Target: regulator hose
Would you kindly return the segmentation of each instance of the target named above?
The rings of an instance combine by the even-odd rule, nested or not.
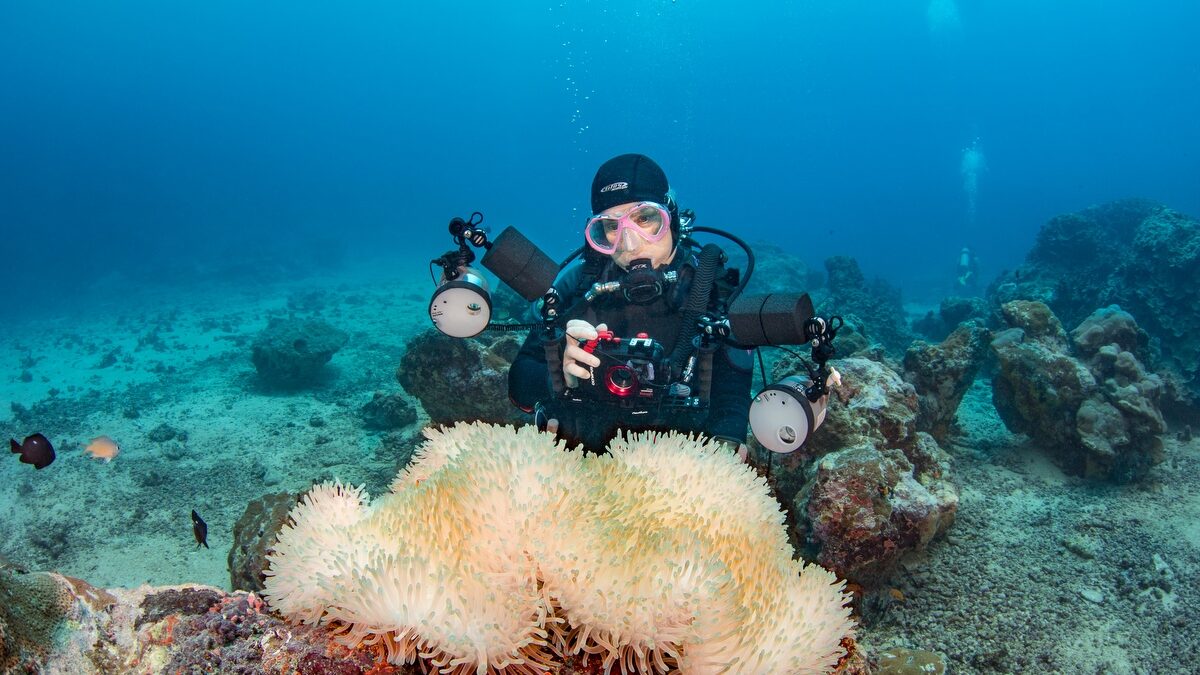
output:
[[[724,253],[719,246],[710,243],[703,246],[698,257],[698,264],[682,315],[682,325],[671,354],[673,368],[677,373],[682,370],[690,354],[693,339],[699,334],[700,328],[698,324],[699,317],[707,311],[712,287]]]

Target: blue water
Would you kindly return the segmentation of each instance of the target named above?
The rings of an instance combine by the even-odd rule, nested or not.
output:
[[[979,249],[985,278],[1019,263],[1046,218],[1113,199],[1139,195],[1200,215],[1200,60],[1194,44],[1200,4],[1189,1],[962,1],[756,2],[746,9],[700,0],[536,3],[54,2],[10,0],[0,4],[0,227],[9,270],[5,307],[15,310],[60,290],[78,290],[115,271],[144,284],[183,279],[197,266],[317,250],[342,262],[372,259],[427,271],[413,261],[445,250],[448,217],[482,209],[492,226],[515,225],[557,257],[577,245],[594,167],[618,152],[645,152],[664,166],[683,204],[698,210],[700,223],[783,244],[814,266],[833,253],[854,255],[869,275],[883,276],[916,297],[949,277],[961,245]],[[968,214],[961,155],[974,141],[987,162],[978,173],[975,216]]]

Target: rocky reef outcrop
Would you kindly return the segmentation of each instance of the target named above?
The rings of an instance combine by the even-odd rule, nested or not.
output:
[[[1035,245],[1017,270],[1004,274],[989,289],[989,298],[995,309],[1017,299],[1044,302],[1065,325],[1078,325],[1096,308],[1116,304],[1136,317],[1140,326],[1152,337],[1161,364],[1173,368],[1194,400],[1200,398],[1200,310],[1200,287],[1195,280],[1200,277],[1200,221],[1153,202],[1142,200],[1123,200],[1052,218],[1040,231]]]
[[[1165,427],[1159,404],[1164,388],[1161,378],[1147,371],[1137,353],[1144,338],[1132,315],[1115,305],[1093,312],[1068,336],[1058,318],[1045,303],[1031,301],[1011,301],[1000,308],[1009,328],[996,334],[991,346],[998,360],[998,371],[993,380],[993,400],[1001,417],[1010,430],[1026,434],[1051,451],[1055,462],[1068,473],[1123,483],[1139,480],[1162,458],[1162,437]]]
[[[494,423],[514,423],[525,421],[526,416],[509,401],[507,390],[507,372],[520,347],[520,338],[512,334],[491,335],[486,333],[476,338],[466,339],[450,338],[431,328],[409,341],[395,376],[404,389],[419,400],[434,424],[449,424],[460,421],[484,421]]]
[[[817,270],[813,270],[801,259],[773,243],[757,241],[751,245],[755,255],[755,268],[745,293],[749,294],[772,293],[790,293],[812,292],[825,285],[824,274]],[[727,266],[746,271],[746,258],[740,247],[730,246],[725,249],[731,258]]]
[[[835,256],[826,260],[825,265],[828,275],[828,295],[818,304],[818,313],[822,315],[840,315],[853,330],[863,334],[869,341],[881,344],[890,354],[897,355],[902,354],[914,337],[906,324],[900,291],[881,280],[867,281],[856,260],[847,256]]]
[[[392,431],[412,424],[417,421],[416,411],[405,395],[398,393],[387,393],[375,391],[371,400],[360,409],[360,415],[366,428],[381,431]]]
[[[187,672],[222,673],[417,673],[416,668],[395,667],[379,670],[382,660],[368,648],[349,649],[337,643],[330,628],[292,625],[269,613],[262,601],[253,593],[238,592],[230,594],[215,588],[196,585],[130,589],[100,589],[80,580],[49,572],[23,573],[5,569],[0,571],[0,673],[71,673],[75,674]]]
[[[256,337],[252,345],[251,357],[260,378],[267,386],[282,388],[300,388],[318,381],[326,364],[330,361],[334,354],[346,344],[348,337],[346,333],[319,319],[274,318]]]
[[[991,337],[990,331],[973,321],[958,326],[943,342],[932,344],[918,341],[906,351],[903,363],[905,380],[914,385],[918,401],[917,429],[929,433],[940,442],[947,439],[959,405],[983,363]]]
[[[944,339],[963,322],[973,321],[985,326],[990,316],[990,309],[985,298],[951,296],[942,300],[937,311],[930,311],[923,318],[913,321],[913,330],[931,340],[940,341]]]
[[[879,588],[905,556],[920,551],[952,524],[959,499],[950,475],[950,459],[931,435],[918,429],[921,408],[917,391],[894,370],[882,362],[856,356],[832,362],[842,375],[842,385],[833,388],[826,419],[801,451],[778,457],[757,449],[756,462],[771,462],[771,480],[778,498],[788,509],[793,545],[852,582],[868,589]],[[785,359],[777,366],[776,377],[795,372],[799,365]]]
[[[882,448],[866,443],[825,455],[812,468],[810,481],[797,497],[794,508],[802,511],[801,525],[805,539],[817,548],[816,560],[823,566],[867,589],[880,588],[906,555],[923,549],[952,524],[958,507],[958,491],[948,479],[950,460],[930,435],[919,432],[915,443],[908,449]]]
[[[279,531],[287,521],[288,514],[302,495],[288,492],[269,493],[249,502],[245,510],[236,523],[233,530],[233,544],[230,549],[227,560],[230,577],[230,588],[255,592],[263,590],[265,578],[263,573],[267,568],[267,556],[271,553]]]

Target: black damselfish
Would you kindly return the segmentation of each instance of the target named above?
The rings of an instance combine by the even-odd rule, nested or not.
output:
[[[37,469],[43,469],[54,461],[56,455],[52,445],[48,439],[41,433],[36,433],[25,438],[22,444],[18,444],[15,439],[10,439],[11,452],[20,454],[20,462],[31,464]]]
[[[194,536],[197,542],[197,549],[202,544],[205,548],[209,548],[207,541],[207,526],[205,522],[195,510],[192,510],[191,517],[193,524],[193,530]]]

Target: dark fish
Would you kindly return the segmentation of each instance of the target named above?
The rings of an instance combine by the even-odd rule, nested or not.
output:
[[[56,456],[53,447],[47,438],[42,433],[36,433],[25,438],[23,443],[19,444],[14,439],[10,439],[11,452],[20,454],[20,462],[31,464],[37,469],[41,469],[51,464]]]
[[[202,544],[205,548],[209,548],[206,540],[207,536],[207,526],[205,522],[195,510],[192,510],[191,517],[193,524],[193,533],[197,543],[197,549]]]

